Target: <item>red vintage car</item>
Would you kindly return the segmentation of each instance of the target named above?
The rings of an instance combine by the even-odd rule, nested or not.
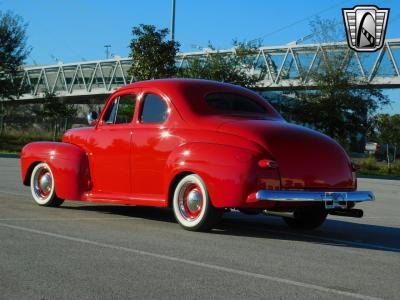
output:
[[[340,145],[327,136],[307,128],[287,123],[267,101],[252,91],[234,85],[202,80],[174,79],[139,82],[123,87],[110,96],[99,117],[93,112],[87,116],[92,127],[73,129],[64,134],[62,142],[37,142],[26,145],[21,154],[22,182],[30,187],[34,201],[41,206],[60,206],[65,199],[71,200],[147,206],[172,207],[176,219],[183,228],[190,230],[206,230],[212,228],[225,211],[236,209],[249,214],[262,213],[283,216],[287,224],[293,228],[310,229],[320,226],[329,214],[358,217],[362,217],[362,211],[353,207],[358,202],[374,200],[374,194],[368,191],[357,191],[356,168]]]

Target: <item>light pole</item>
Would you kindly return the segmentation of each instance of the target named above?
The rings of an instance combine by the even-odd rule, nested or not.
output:
[[[104,45],[104,46],[106,49],[106,59],[109,59],[109,57],[111,45]]]
[[[172,41],[174,41],[175,29],[175,0],[172,0],[172,8],[171,25],[171,35],[170,37]]]

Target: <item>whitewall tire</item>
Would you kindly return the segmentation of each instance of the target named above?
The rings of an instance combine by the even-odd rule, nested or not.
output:
[[[53,173],[51,169],[48,164],[43,162],[36,165],[33,170],[31,174],[30,183],[31,192],[35,203],[41,206],[54,206],[52,207],[60,206],[63,202],[63,200],[57,197],[55,190],[55,183]]]
[[[222,210],[213,207],[205,184],[199,176],[195,174],[190,174],[181,179],[175,188],[172,203],[174,214],[177,221],[184,229],[195,231],[205,231],[210,229],[217,223],[221,216]]]

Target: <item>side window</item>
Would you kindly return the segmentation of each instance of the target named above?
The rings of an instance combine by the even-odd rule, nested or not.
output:
[[[168,108],[165,102],[158,96],[154,94],[147,94],[144,98],[140,120],[143,123],[161,123],[165,121],[167,119],[168,115]]]
[[[136,101],[136,96],[131,94],[129,95],[124,95],[120,97],[119,96],[119,101],[117,113],[115,121],[115,124],[122,124],[129,123],[131,122],[133,118]]]
[[[133,118],[136,101],[136,96],[131,94],[125,95],[118,97],[111,103],[106,112],[104,116],[103,121],[107,124],[123,124],[130,123]]]
[[[113,124],[115,120],[116,111],[117,107],[118,99],[120,98],[116,98],[110,105],[107,110],[104,116],[103,121],[108,124]]]

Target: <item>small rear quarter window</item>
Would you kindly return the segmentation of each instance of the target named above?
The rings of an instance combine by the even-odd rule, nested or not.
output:
[[[168,115],[168,108],[165,102],[158,95],[152,94],[147,94],[144,98],[144,100],[141,114],[140,121],[143,123],[161,123],[165,121],[167,119]]]

